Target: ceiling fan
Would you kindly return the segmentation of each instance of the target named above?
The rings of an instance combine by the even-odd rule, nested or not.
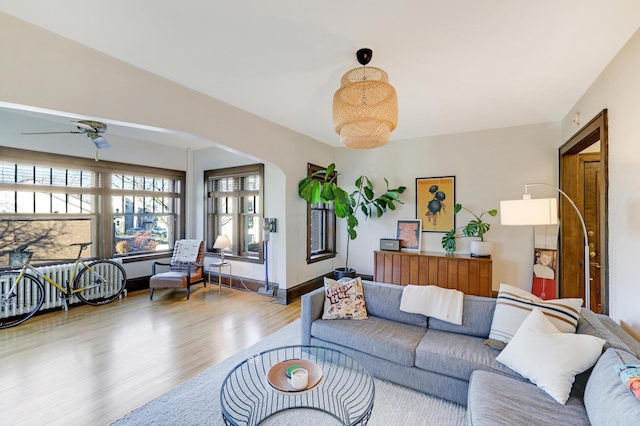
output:
[[[23,135],[52,134],[72,133],[73,134],[86,134],[88,138],[92,140],[97,149],[103,149],[111,147],[106,140],[101,134],[107,132],[107,128],[106,124],[97,121],[81,120],[79,121],[71,121],[77,126],[77,131],[38,132],[28,133],[20,133]]]

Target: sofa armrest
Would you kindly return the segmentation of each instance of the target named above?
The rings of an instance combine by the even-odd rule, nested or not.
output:
[[[302,296],[301,301],[301,327],[302,345],[310,345],[311,330],[311,326],[314,321],[322,317],[324,306],[325,293],[324,286]]]

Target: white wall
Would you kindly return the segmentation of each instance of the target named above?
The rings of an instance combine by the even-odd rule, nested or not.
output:
[[[394,238],[396,219],[416,219],[416,204],[415,179],[424,177],[455,176],[456,203],[460,203],[474,211],[498,209],[500,200],[522,198],[525,183],[542,182],[557,184],[557,149],[560,144],[560,127],[558,123],[542,124],[415,139],[396,142],[392,141],[385,147],[369,151],[339,149],[337,167],[340,173],[341,185],[350,184],[349,189],[355,189],[354,180],[363,174],[371,178],[379,196],[385,188],[384,176],[388,179],[391,187],[406,186],[407,190],[402,196],[404,205],[378,219],[360,220],[357,239],[351,242],[349,266],[365,274],[373,274],[373,251],[379,248],[379,238]],[[494,242],[493,263],[493,287],[496,291],[502,281],[526,289],[531,289],[533,249],[533,227],[502,227],[499,216],[495,218],[488,217],[491,229],[484,239]],[[444,233],[422,232],[422,250],[444,253],[440,241]],[[343,225],[339,230],[341,259],[335,261],[336,266],[344,266],[345,229]],[[469,239],[460,239],[458,246],[458,253],[469,253]],[[456,226],[464,225],[471,217],[462,211],[456,220]],[[556,196],[540,191],[539,196]]]
[[[604,109],[608,109],[609,119],[609,210],[608,214],[609,232],[609,260],[610,316],[640,339],[640,309],[637,304],[640,282],[636,265],[640,256],[640,222],[638,218],[640,205],[640,77],[640,31],[634,35],[562,121],[562,136],[564,141],[578,130],[571,124],[575,113],[579,112],[585,123]]]
[[[306,229],[306,205],[297,195],[297,183],[306,173],[307,161],[327,164],[333,161],[334,148],[291,130],[117,60],[0,12],[0,57],[11,59],[2,62],[0,69],[0,102],[22,105],[104,120],[138,124],[186,133],[217,146],[271,165],[280,170],[282,175],[273,174],[275,186],[267,196],[267,214],[278,218],[280,222],[277,245],[284,241],[287,251],[274,256],[273,272],[284,289],[317,276],[323,264],[305,265],[304,233]],[[191,164],[186,164],[187,153],[184,149],[179,155],[167,154],[175,163],[190,169]],[[195,184],[199,178],[195,169],[190,176]],[[186,192],[195,196],[196,192],[189,187]],[[188,205],[188,214],[198,206]],[[197,221],[189,223],[190,229],[195,229]],[[159,161],[157,165],[162,167],[165,162]],[[198,153],[192,152],[194,161]]]
[[[269,281],[286,284],[286,277],[281,273],[286,270],[286,227],[281,227],[282,223],[286,223],[285,200],[283,195],[285,186],[285,176],[279,168],[267,162],[264,171],[265,183],[265,217],[273,217],[278,219],[278,228],[277,233],[271,234],[268,250],[269,274]],[[256,163],[255,159],[214,148],[196,150],[193,161],[193,177],[195,197],[192,199],[194,219],[194,235],[203,238],[205,234],[205,193],[203,173],[208,170],[246,165]],[[258,280],[265,280],[265,266],[261,264],[233,261],[227,258],[232,264],[233,275]],[[205,263],[218,262],[218,258],[208,257]]]

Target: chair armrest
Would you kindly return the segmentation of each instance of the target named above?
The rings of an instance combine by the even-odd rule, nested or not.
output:
[[[171,266],[171,264],[170,263],[166,263],[162,262],[154,261],[152,265],[152,275],[156,275],[156,266],[158,265],[167,266]]]
[[[187,285],[188,287],[191,283],[191,274],[197,272],[199,267],[200,269],[201,267],[201,277],[196,281],[194,282],[198,282],[204,280],[204,264],[202,264],[194,262],[188,262],[187,267],[186,275]]]
[[[310,345],[311,330],[311,326],[314,321],[321,318],[323,313],[324,307],[325,292],[324,287],[322,287],[302,296],[301,303],[301,327],[302,345]]]

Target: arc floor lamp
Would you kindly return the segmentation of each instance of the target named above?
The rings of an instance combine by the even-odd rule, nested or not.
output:
[[[557,206],[557,198],[537,199],[532,199],[530,194],[527,191],[530,186],[546,186],[552,188],[565,197],[575,210],[580,220],[584,236],[584,273],[585,281],[584,285],[585,295],[585,307],[590,310],[590,282],[589,259],[589,247],[587,230],[583,217],[578,208],[568,195],[559,188],[549,184],[543,183],[529,183],[525,185],[525,193],[522,200],[509,200],[500,202],[501,225],[554,225],[558,223]]]

